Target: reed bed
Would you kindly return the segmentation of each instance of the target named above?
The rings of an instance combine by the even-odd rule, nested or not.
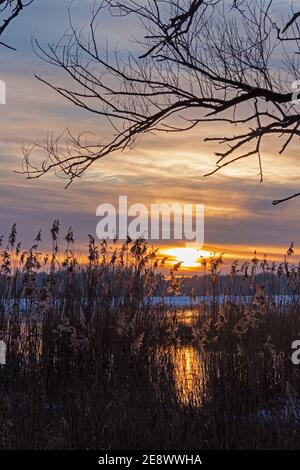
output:
[[[98,244],[90,235],[86,262],[78,261],[72,229],[64,237],[60,236],[59,222],[55,221],[50,231],[52,248],[48,255],[40,251],[41,235],[39,231],[31,249],[23,250],[17,239],[16,225],[12,227],[7,240],[2,239],[0,285],[0,337],[7,345],[6,365],[0,366],[0,449],[11,449],[292,449],[299,448],[298,435],[300,430],[299,367],[291,363],[291,344],[300,334],[300,305],[296,298],[288,304],[274,302],[273,296],[282,285],[295,295],[299,292],[300,270],[290,263],[292,245],[279,265],[255,258],[249,264],[240,266],[234,262],[230,274],[232,282],[252,289],[251,301],[235,302],[233,295],[225,302],[218,302],[222,291],[222,257],[207,260],[210,302],[194,302],[192,310],[177,309],[164,303],[165,296],[178,295],[181,290],[180,266],[176,265],[167,273],[165,260],[143,240]],[[60,253],[59,238],[64,238],[65,249]],[[153,298],[158,296],[162,301],[153,304]],[[266,293],[266,283],[273,288]]]

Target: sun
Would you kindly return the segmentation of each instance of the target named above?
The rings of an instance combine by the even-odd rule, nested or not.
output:
[[[199,250],[194,248],[186,247],[181,248],[172,248],[161,250],[162,254],[170,257],[169,261],[171,265],[179,262],[183,263],[180,265],[184,268],[195,268],[200,267],[202,263],[202,259],[210,257],[214,254],[205,250]]]

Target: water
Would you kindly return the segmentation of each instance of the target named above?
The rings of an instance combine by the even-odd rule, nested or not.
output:
[[[198,304],[210,304],[214,301],[219,304],[223,304],[227,302],[233,302],[239,304],[248,304],[252,303],[254,296],[221,295],[215,297],[207,295],[208,296],[199,296],[192,298],[189,296],[176,296],[156,297],[152,297],[152,303],[155,304],[162,302],[168,306],[179,307],[192,307]],[[273,302],[278,305],[286,305],[297,302],[300,302],[300,295],[274,295],[269,299]]]
[[[175,392],[178,403],[184,406],[191,406],[196,407],[201,406],[203,397],[204,383],[204,362],[201,358],[200,352],[196,346],[189,344],[171,345],[158,348],[157,353],[157,360],[161,363],[166,363],[168,373],[172,373],[172,379],[174,384]],[[178,326],[183,325],[192,327],[194,322],[195,314],[192,310],[179,310],[176,314],[176,321]]]
[[[170,356],[174,369],[173,369],[175,388],[178,401],[183,405],[200,406],[202,401],[203,394],[202,394],[204,382],[203,366],[199,352],[196,347],[189,345],[173,348],[169,348],[168,353]]]

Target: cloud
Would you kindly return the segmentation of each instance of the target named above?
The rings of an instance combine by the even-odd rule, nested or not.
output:
[[[85,176],[65,191],[63,182],[50,174],[40,180],[30,181],[12,171],[22,166],[21,144],[44,139],[48,131],[60,132],[69,126],[75,133],[84,130],[91,130],[98,136],[109,133],[107,122],[76,108],[33,78],[33,71],[41,73],[52,80],[65,81],[59,72],[38,60],[32,51],[30,41],[32,34],[38,35],[45,42],[54,40],[67,28],[66,2],[56,1],[36,2],[10,30],[10,39],[18,48],[17,53],[1,50],[3,56],[1,76],[8,84],[8,104],[2,114],[0,161],[1,166],[0,183],[0,206],[1,232],[7,232],[9,225],[17,221],[26,243],[30,243],[38,228],[48,231],[53,219],[58,218],[62,220],[65,227],[72,225],[77,233],[78,243],[84,243],[87,233],[94,233],[97,220],[95,214],[96,207],[102,202],[115,203],[120,194],[128,195],[130,203],[139,202],[146,204],[161,202],[202,203],[206,204],[206,218],[205,241],[208,246],[231,247],[242,255],[247,249],[271,247],[284,250],[292,240],[300,244],[298,214],[300,207],[300,199],[274,209],[271,200],[298,191],[298,142],[294,142],[285,155],[279,157],[277,141],[271,140],[267,143],[263,157],[265,181],[262,185],[258,181],[258,163],[256,159],[250,159],[229,167],[208,179],[202,176],[215,167],[215,145],[202,143],[205,136],[219,134],[223,129],[213,124],[201,126],[187,133],[146,136],[136,149],[111,156],[97,162]],[[74,9],[75,20],[83,24],[89,19],[89,12],[84,1]],[[122,28],[112,31],[116,42],[123,40],[128,34],[128,25],[122,22]],[[99,33],[103,37],[109,34],[113,24],[106,19]]]

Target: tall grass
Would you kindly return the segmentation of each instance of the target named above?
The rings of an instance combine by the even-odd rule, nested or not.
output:
[[[262,277],[269,269],[268,261],[255,259],[239,271],[236,262],[231,269],[232,283],[244,278],[253,285],[252,301],[235,302],[234,297],[225,302],[219,303],[222,258],[212,258],[206,267],[210,272],[210,302],[195,303],[192,310],[184,312],[164,303],[164,296],[178,294],[180,290],[179,264],[166,274],[166,261],[142,240],[109,246],[104,242],[99,244],[90,235],[86,263],[78,260],[72,229],[64,236],[65,250],[59,251],[59,222],[55,221],[51,229],[52,251],[47,255],[38,249],[42,238],[39,232],[30,250],[22,250],[17,240],[16,226],[12,227],[7,242],[2,240],[0,285],[0,335],[7,345],[7,364],[0,368],[0,449],[160,449],[297,448],[300,426],[299,369],[291,363],[291,343],[300,333],[300,309],[297,301],[287,305],[276,303],[270,293],[266,296]],[[280,267],[270,263],[271,274],[298,289],[300,271],[290,265],[291,247]],[[161,302],[153,304],[152,296],[161,296]]]

